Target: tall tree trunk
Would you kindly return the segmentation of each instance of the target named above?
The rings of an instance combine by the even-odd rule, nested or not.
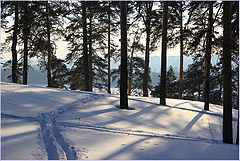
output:
[[[179,98],[182,99],[183,85],[183,16],[182,14],[183,10],[182,6],[183,8],[182,2],[179,3],[181,3],[180,16],[180,70],[179,85]]]
[[[129,69],[129,73],[128,88],[128,94],[130,97],[131,93],[131,89],[132,81],[133,67],[133,56],[135,49],[135,45],[136,37],[137,33],[134,35],[133,42],[131,49],[133,49],[131,51],[130,62]]]
[[[12,81],[13,83],[17,83],[18,82],[17,71],[17,49],[16,51],[17,41],[18,28],[18,24],[19,16],[18,18],[19,13],[18,8],[18,3],[20,2],[15,2],[15,11],[14,26],[13,36],[12,47]]]
[[[46,15],[47,23],[46,22],[47,28],[47,32],[48,44],[47,48],[48,46],[48,57],[47,70],[48,86],[48,87],[52,87],[51,72],[51,56],[52,58],[51,54],[52,56],[51,48],[51,44],[50,40],[51,42],[50,35],[50,20],[49,5],[47,0],[46,3],[46,13],[47,11]]]
[[[151,10],[150,6],[147,5],[146,8],[147,6],[147,12],[146,25],[145,23],[146,29],[146,41],[145,58],[144,70],[143,81],[143,95],[144,97],[148,97],[148,84],[149,68],[149,58],[150,54],[149,50],[150,36],[150,24],[151,20],[150,18]]]
[[[110,29],[111,19],[110,19],[111,17],[110,12],[111,14],[110,6],[111,2],[109,2],[108,11],[108,90],[107,90],[110,95],[111,93],[111,67],[110,69],[111,61],[110,63],[111,59],[110,61],[111,56],[110,53],[111,55],[110,51],[111,53],[110,35]]]
[[[228,143],[232,144],[233,143],[232,124],[232,95],[231,66],[231,55],[232,43],[231,45],[232,40],[231,29],[232,9],[232,2],[224,1],[223,8],[223,86],[224,90],[223,95],[223,143]]]
[[[210,89],[209,88],[209,84],[210,80],[209,79],[210,75],[211,57],[212,40],[212,36],[213,20],[212,16],[213,14],[213,2],[208,2],[209,4],[209,10],[208,27],[207,35],[206,48],[205,58],[204,69],[204,101],[204,110],[210,111],[209,110],[209,93]]]
[[[83,28],[83,57],[84,63],[83,61],[84,65],[84,90],[86,91],[90,91],[90,87],[89,70],[89,64],[88,57],[87,40],[87,31],[86,14],[86,2],[84,1],[82,1],[82,12]]]
[[[23,72],[23,84],[27,85],[28,77],[28,44],[29,28],[29,21],[28,17],[29,15],[27,9],[28,11],[28,2],[23,2],[27,4],[24,4],[24,15],[23,19],[24,19],[23,29],[24,45],[24,57]]]
[[[162,53],[161,58],[162,56],[161,67],[161,73],[160,90],[160,104],[162,105],[166,105],[166,70],[167,54],[167,29],[168,13],[168,2],[164,1],[163,4],[163,14],[162,31]]]
[[[126,20],[127,14],[127,2],[125,1],[121,1],[121,66],[120,85],[120,108],[124,109],[128,109],[128,103],[127,86],[128,75],[127,66],[127,18]]]
[[[91,3],[90,1],[90,5],[89,9],[90,11],[89,26],[89,32],[88,30],[89,34],[89,71],[90,87],[90,91],[92,91],[93,82],[93,78],[92,63],[92,59],[93,55],[92,50],[92,20],[93,16]]]
[[[238,111],[238,116],[237,129],[237,133],[236,144],[239,144],[239,100],[240,102],[239,97],[239,78],[238,80],[237,93],[237,111],[238,109],[237,113]]]

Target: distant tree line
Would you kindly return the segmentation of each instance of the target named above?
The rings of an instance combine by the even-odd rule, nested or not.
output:
[[[120,88],[120,107],[128,110],[128,95],[138,95],[146,97],[150,94],[155,97],[160,97],[160,105],[166,105],[166,97],[196,100],[204,101],[204,110],[209,110],[209,103],[223,104],[223,142],[232,143],[232,106],[238,109],[239,57],[239,2],[214,1],[208,2],[186,1],[176,2],[131,1],[127,2],[105,1],[83,1],[79,2],[57,1],[1,1],[1,27],[9,34],[1,48],[2,53],[12,52],[12,59],[5,63],[4,67],[13,69],[10,78],[13,83],[20,83],[27,84],[28,76],[28,71],[31,67],[28,63],[28,59],[37,58],[39,67],[43,70],[47,70],[48,87],[65,88],[66,83],[70,85],[70,89],[77,90],[93,91],[93,88],[106,89],[107,93],[111,93],[111,82],[116,79]],[[161,72],[159,76],[159,85],[151,87],[149,60],[151,52],[161,50]],[[178,80],[171,66],[167,72],[167,48],[175,48],[178,44],[180,48],[180,74]],[[57,46],[56,42],[61,39],[68,43],[68,51],[65,61],[56,57]],[[183,71],[183,55],[193,56],[193,62],[186,71]],[[118,69],[111,69],[110,59],[121,62]],[[218,55],[219,61],[213,67],[211,60],[211,55]],[[69,69],[66,64],[73,64]],[[142,54],[145,58],[138,57]]]

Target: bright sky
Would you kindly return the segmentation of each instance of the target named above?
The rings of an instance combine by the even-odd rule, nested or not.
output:
[[[65,59],[66,56],[69,51],[68,52],[67,46],[67,42],[62,40],[59,40],[57,43],[57,49],[56,56],[61,59]],[[178,45],[173,49],[168,49],[168,56],[179,56],[179,45]],[[1,59],[4,60],[8,60],[12,59],[11,52],[2,53],[1,51]],[[3,29],[1,27],[1,42],[2,44],[5,40],[7,36]],[[159,47],[159,50],[157,50],[152,53],[150,53],[150,56],[160,56],[161,52],[161,47]],[[10,48],[12,44],[10,42],[9,46]],[[144,42],[143,44],[145,44]]]
[[[64,59],[69,51],[68,52],[67,46],[67,42],[62,40],[60,40],[56,43],[57,45],[57,49],[56,54],[57,58]],[[180,48],[179,45],[175,45],[177,46],[173,49],[168,49],[167,52],[168,56],[177,56],[181,55],[178,53],[180,52],[179,49]],[[12,59],[11,52],[12,51],[3,53],[2,52],[1,50],[1,59],[4,60],[8,60]],[[150,52],[150,56],[160,56],[161,54],[161,46],[160,46],[159,45],[159,49],[151,53]],[[5,40],[7,36],[3,29],[1,27],[1,42],[2,44]],[[141,40],[144,45],[145,45],[145,35],[147,34],[143,34],[142,40]],[[12,18],[8,18],[8,20],[11,26],[13,24],[13,20]],[[120,46],[120,42],[118,41],[114,41],[114,43],[119,43]],[[11,48],[12,43],[10,43],[9,46]],[[114,40],[119,40],[118,38]],[[143,56],[145,55],[140,55]],[[12,34],[11,32],[10,34]],[[161,45],[161,42],[160,44]]]

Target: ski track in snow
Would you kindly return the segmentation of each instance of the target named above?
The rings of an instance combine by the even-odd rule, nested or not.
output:
[[[78,159],[77,154],[74,147],[70,145],[66,139],[65,140],[62,134],[61,135],[61,131],[58,127],[59,125],[58,117],[63,114],[67,112],[71,112],[80,108],[87,103],[94,101],[95,101],[101,98],[106,97],[106,95],[102,94],[94,94],[94,93],[89,96],[81,99],[72,103],[68,104],[65,105],[56,109],[56,110],[45,113],[40,114],[38,117],[28,117],[16,116],[8,114],[1,113],[1,116],[7,118],[20,119],[28,121],[32,121],[37,122],[40,124],[40,128],[43,142],[45,147],[44,147],[47,153],[49,161],[50,160],[74,160]]]
[[[143,136],[141,137],[156,138],[169,139],[174,140],[191,141],[208,143],[213,144],[222,144],[222,140],[218,140],[203,138],[199,137],[193,138],[195,137],[190,137],[182,135],[163,134],[156,133],[147,131],[139,130],[124,129],[116,128],[110,128],[102,126],[96,126],[89,124],[77,124],[65,122],[61,122],[58,124],[65,127],[69,127],[85,129],[110,133],[108,132],[115,133],[128,135]]]
[[[46,113],[41,114],[39,117],[41,128],[43,139],[49,159],[60,160],[64,159],[65,160],[76,160],[77,158],[76,151],[75,151],[73,146],[71,146],[61,133],[61,132],[58,127],[58,117],[62,114],[64,113],[73,111],[77,109],[81,108],[81,106],[89,102],[97,100],[103,97],[105,95],[99,94],[92,94],[89,96],[69,104],[67,104],[57,109],[57,110]]]

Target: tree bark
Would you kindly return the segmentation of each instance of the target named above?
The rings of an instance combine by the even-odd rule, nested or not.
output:
[[[237,93],[237,108],[238,112],[237,110],[238,114],[238,120],[237,129],[237,133],[236,144],[239,144],[239,100],[240,102],[239,97],[239,78],[238,80]]]
[[[93,15],[91,6],[91,2],[90,3],[89,11],[90,9],[89,27],[89,71],[90,87],[90,91],[92,91],[93,82],[93,78],[92,63],[92,55],[93,57],[92,48],[92,21]]]
[[[14,26],[12,47],[12,81],[13,83],[17,83],[18,82],[17,71],[17,49],[16,51],[17,42],[18,26],[19,16],[18,18],[19,13],[18,4],[20,2],[15,2],[15,11]]]
[[[29,26],[28,11],[27,12],[28,8],[28,4],[27,3],[29,2],[23,2],[26,3],[24,7],[24,17],[23,15],[24,20],[23,29],[24,45],[24,57],[23,72],[23,84],[27,85],[28,77],[28,42],[29,30]]]
[[[50,35],[50,20],[49,5],[47,0],[46,3],[46,11],[47,11],[46,15],[47,23],[46,22],[47,27],[47,31],[48,45],[48,57],[47,70],[48,86],[48,87],[52,87],[51,71],[51,59],[52,55],[51,48],[51,44],[50,40],[51,42]]]
[[[167,53],[167,29],[168,13],[168,2],[164,1],[163,4],[163,15],[162,32],[162,56],[161,54],[162,59],[161,64],[161,73],[160,90],[160,104],[162,105],[166,105],[166,69]]]
[[[223,143],[228,143],[232,144],[233,143],[232,124],[232,95],[231,66],[231,52],[232,46],[231,42],[232,38],[231,31],[232,8],[232,2],[224,1],[223,4],[223,89],[224,87],[223,96]]]
[[[127,14],[127,2],[125,1],[121,1],[121,66],[120,85],[120,108],[124,109],[128,109],[128,103],[127,86],[128,75],[127,66],[127,18],[126,20]]]
[[[182,17],[183,19],[182,11],[183,13],[182,5],[183,7],[182,2],[179,3],[181,3],[180,16],[180,70],[179,85],[179,98],[182,99],[183,85],[183,22]]]
[[[129,69],[129,73],[128,88],[128,94],[130,97],[131,93],[131,89],[132,81],[133,67],[133,56],[135,49],[135,40],[136,42],[135,38],[136,40],[136,35],[137,33],[134,35],[133,42],[131,49],[133,49],[131,51],[130,62]]]
[[[84,90],[86,91],[90,91],[90,87],[89,70],[89,64],[88,57],[87,40],[87,31],[86,14],[86,6],[85,1],[82,1],[82,13],[83,29],[83,55],[84,63],[83,61],[84,65]]]
[[[210,75],[211,57],[212,40],[212,36],[213,20],[212,16],[213,14],[213,2],[209,2],[209,10],[208,27],[207,35],[206,48],[205,58],[204,69],[204,80],[203,85],[204,83],[204,110],[210,111],[209,110],[209,94],[210,88],[209,90],[210,77],[209,79]]]
[[[150,5],[146,4],[147,15],[146,20],[146,25],[145,23],[146,29],[146,41],[145,58],[144,70],[143,83],[143,97],[148,97],[148,83],[149,67],[149,58],[150,54],[149,50],[150,36],[150,29],[151,31],[150,27],[151,21],[150,17],[151,15],[151,11],[152,9]]]
[[[111,22],[111,16],[110,18],[111,14],[110,16],[111,11],[110,10],[110,6],[111,2],[109,2],[108,11],[108,90],[107,90],[110,95],[111,93],[111,67],[110,69],[111,61],[110,63],[111,59],[110,61],[111,56],[110,53],[111,55],[110,51],[111,53],[110,35],[110,28],[111,30],[110,26]]]

